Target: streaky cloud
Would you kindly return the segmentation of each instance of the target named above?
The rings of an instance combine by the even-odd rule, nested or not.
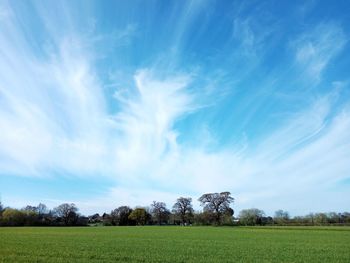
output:
[[[63,199],[54,194],[44,199],[52,205],[67,201],[77,203],[85,212],[112,208],[108,201],[113,200],[113,206],[126,204],[146,206],[156,198],[171,204],[181,194],[195,198],[206,192],[229,190],[236,197],[235,209],[258,207],[270,212],[282,208],[297,213],[311,210],[312,201],[316,195],[320,209],[340,210],[348,207],[349,199],[344,182],[348,177],[350,153],[350,118],[348,69],[348,25],[344,22],[347,17],[334,15],[337,6],[329,10],[331,19],[310,15],[328,4],[316,3],[300,6],[290,3],[281,10],[271,2],[258,4],[198,1],[163,3],[113,3],[60,1],[53,3],[8,1],[0,1],[0,183],[5,185],[13,178],[25,176],[35,182],[49,182],[49,178],[74,178],[81,182],[97,180],[109,185],[90,196],[81,188],[81,195],[67,192]],[[19,199],[15,188],[5,189],[4,199],[17,205],[37,198],[36,192],[40,186],[34,186],[31,197]],[[328,196],[333,194],[343,201],[329,200]]]

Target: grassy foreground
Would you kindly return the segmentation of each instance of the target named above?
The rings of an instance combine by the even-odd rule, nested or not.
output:
[[[165,227],[150,226],[146,227],[103,227],[39,228],[30,227],[18,228],[0,228],[0,262],[154,262],[290,262],[350,262],[350,228],[279,228],[211,227]]]

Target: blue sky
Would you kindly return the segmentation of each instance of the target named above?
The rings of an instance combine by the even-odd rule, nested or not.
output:
[[[179,196],[191,196],[195,200],[205,192],[230,191],[235,199],[234,210],[256,207],[270,214],[279,209],[285,209],[294,215],[320,211],[350,211],[350,89],[349,68],[350,4],[346,1],[257,1],[47,1],[0,1],[0,190],[2,202],[6,205],[17,207],[44,202],[51,208],[63,202],[74,202],[84,214],[108,211],[120,205],[148,205],[154,200],[167,202],[169,208]]]

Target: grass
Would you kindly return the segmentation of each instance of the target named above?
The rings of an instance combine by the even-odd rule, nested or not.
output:
[[[0,228],[0,262],[118,262],[253,262],[350,262],[350,228],[344,227],[315,228],[311,227],[266,228],[262,227],[170,227],[145,226],[147,227],[101,227],[41,228],[37,227],[9,228]]]

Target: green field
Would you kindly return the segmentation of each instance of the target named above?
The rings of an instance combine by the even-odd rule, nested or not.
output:
[[[52,227],[44,228],[40,227],[6,228],[0,228],[0,262],[153,262],[290,262],[350,262],[350,228],[341,227],[323,228],[301,227],[297,228],[219,227],[167,227],[147,226],[145,227],[84,227],[56,228]]]

